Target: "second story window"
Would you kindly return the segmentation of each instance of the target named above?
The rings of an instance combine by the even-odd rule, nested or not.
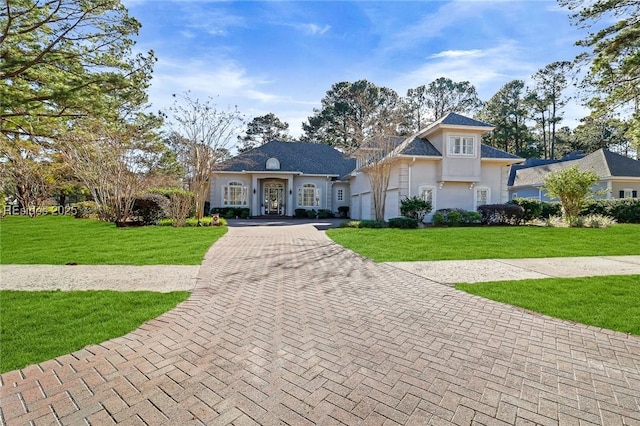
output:
[[[449,141],[449,154],[457,156],[475,156],[475,138],[471,136],[452,136]]]

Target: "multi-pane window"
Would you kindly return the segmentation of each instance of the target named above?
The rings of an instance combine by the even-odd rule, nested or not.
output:
[[[224,187],[223,196],[223,206],[246,206],[248,203],[248,188],[239,182],[230,182]]]
[[[298,206],[303,207],[316,207],[320,206],[320,189],[317,189],[314,184],[304,184],[303,186],[298,188],[298,198],[297,202]]]
[[[344,199],[344,190],[342,189],[338,189],[337,192],[337,201],[343,201]]]
[[[489,188],[478,188],[476,189],[475,198],[475,208],[476,210],[479,206],[489,204],[489,199],[490,195]]]
[[[637,198],[638,194],[639,193],[635,190],[631,189],[622,189],[624,190],[620,190],[619,198]]]
[[[419,188],[419,192],[418,196],[425,201],[430,203],[432,207],[432,211],[436,210],[435,209],[435,187],[431,186],[420,186]]]
[[[449,153],[452,155],[458,155],[471,156],[475,155],[475,137],[452,136],[450,139],[449,148]]]

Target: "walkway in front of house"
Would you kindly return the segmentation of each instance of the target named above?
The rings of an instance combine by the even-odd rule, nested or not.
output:
[[[310,224],[281,227],[234,227],[212,247],[199,271],[197,286],[189,300],[128,335],[22,370],[1,375],[0,403],[3,424],[41,423],[142,424],[327,424],[493,424],[640,424],[640,337],[557,320],[463,293],[388,264],[376,264],[337,246]]]

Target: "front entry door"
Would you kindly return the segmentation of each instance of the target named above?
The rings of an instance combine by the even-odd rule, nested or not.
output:
[[[264,207],[266,215],[284,215],[285,210],[284,195],[284,184],[281,182],[268,182],[264,184]]]

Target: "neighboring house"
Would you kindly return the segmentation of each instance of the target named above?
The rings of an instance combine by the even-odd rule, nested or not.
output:
[[[418,196],[432,203],[433,211],[444,208],[460,208],[466,210],[476,210],[479,205],[501,203],[508,201],[507,182],[510,166],[524,159],[481,143],[482,136],[493,129],[493,125],[452,113],[450,113],[416,134],[401,140],[394,152],[396,158],[390,177],[385,206],[385,219],[400,216],[400,201],[406,197]],[[350,180],[351,202],[351,214],[353,218],[370,219],[374,217],[371,186],[368,178],[361,168],[367,164],[369,151],[365,149],[354,152],[358,162]]]
[[[322,144],[273,141],[242,154],[227,162],[213,176],[210,197],[211,207],[245,207],[250,209],[252,216],[267,215],[293,216],[296,208],[313,209],[327,209],[337,213],[338,206],[349,206],[351,219],[373,219],[373,205],[370,181],[361,169],[370,159],[371,151],[365,149],[354,152],[355,159],[347,157],[332,147]],[[480,205],[506,202],[508,198],[507,181],[511,165],[524,159],[481,143],[482,135],[494,129],[492,125],[451,113],[411,137],[394,137],[394,163],[387,192],[385,219],[400,216],[400,202],[404,197],[419,196],[432,203],[433,209],[452,208],[474,210]]]
[[[550,201],[543,188],[545,177],[550,173],[575,166],[582,171],[592,170],[598,175],[599,181],[593,188],[597,198],[637,198],[640,191],[640,161],[623,156],[604,149],[600,149],[584,157],[570,160],[518,169],[512,174],[509,183],[509,199],[520,198],[532,198],[544,201]]]

